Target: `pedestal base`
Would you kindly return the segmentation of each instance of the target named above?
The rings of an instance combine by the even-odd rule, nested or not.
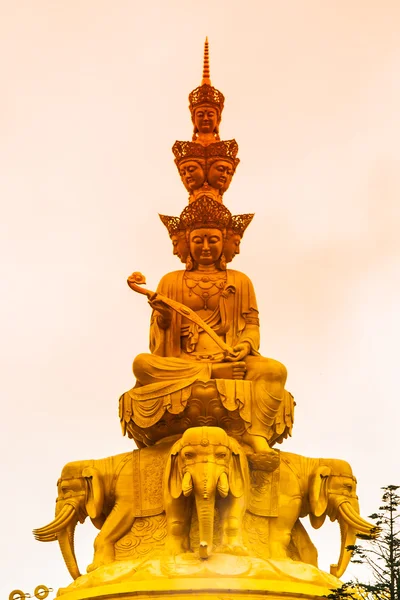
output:
[[[199,600],[254,600],[267,596],[272,600],[290,600],[298,598],[312,599],[328,595],[332,589],[340,587],[341,583],[338,579],[308,564],[288,560],[282,561],[265,560],[249,557],[220,554],[212,555],[208,560],[201,560],[192,553],[172,558],[168,557],[148,560],[140,564],[130,561],[118,562],[102,567],[87,575],[83,575],[67,588],[58,590],[62,600],[129,600],[160,599],[182,600],[193,597]]]

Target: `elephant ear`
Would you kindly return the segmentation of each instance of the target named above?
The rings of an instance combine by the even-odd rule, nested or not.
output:
[[[316,469],[316,471],[311,475],[309,489],[309,499],[311,511],[310,519],[313,526],[317,528],[321,526],[323,522],[323,517],[328,505],[328,479],[331,473],[331,469],[326,466],[321,466]],[[316,518],[311,519],[311,515]]]
[[[102,513],[104,504],[104,487],[101,475],[95,467],[87,467],[82,471],[82,475],[85,480],[86,486],[86,503],[85,507],[88,515],[92,520],[97,520]]]
[[[182,445],[179,439],[179,441],[175,443],[171,450],[170,455],[167,462],[165,474],[166,482],[168,491],[171,497],[175,499],[179,498],[182,493],[182,474],[180,466],[179,453],[182,448]]]
[[[237,498],[241,497],[245,493],[247,477],[247,460],[242,449],[236,440],[229,438],[229,447],[232,453],[231,459],[229,465],[229,488],[232,495]]]

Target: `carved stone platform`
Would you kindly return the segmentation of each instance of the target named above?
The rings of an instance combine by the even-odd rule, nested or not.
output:
[[[186,598],[225,600],[253,600],[267,596],[272,600],[291,600],[296,598],[313,599],[329,594],[331,589],[340,587],[341,583],[338,579],[310,565],[289,560],[282,561],[264,560],[250,557],[221,554],[212,555],[208,560],[202,561],[193,552],[172,558],[165,556],[158,559],[151,559],[141,563],[129,561],[122,562],[99,568],[95,572],[83,576],[74,584],[58,591],[62,600],[123,600],[151,598],[153,599],[170,598],[182,600]]]
[[[163,417],[150,428],[141,428],[132,421],[128,421],[127,428],[128,435],[136,440],[143,440],[144,445],[152,445],[167,436],[182,435],[188,428],[201,426],[222,427],[230,436],[239,437],[245,433],[246,426],[240,415],[239,408],[228,410],[223,404],[215,380],[205,381],[196,381],[191,387],[191,392],[184,409],[176,415],[166,411]]]

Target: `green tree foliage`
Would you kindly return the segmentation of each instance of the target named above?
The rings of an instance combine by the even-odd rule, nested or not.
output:
[[[360,535],[358,537],[367,541],[366,546],[348,546],[353,552],[352,563],[367,566],[370,573],[371,579],[367,584],[357,580],[348,582],[327,597],[331,600],[400,600],[400,503],[399,486],[390,485],[383,488],[382,504],[377,512],[369,516],[381,533],[375,538]]]

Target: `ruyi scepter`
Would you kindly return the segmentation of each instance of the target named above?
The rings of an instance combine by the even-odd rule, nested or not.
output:
[[[134,272],[128,277],[127,282],[130,288],[136,292],[147,296],[150,301],[159,300],[171,308],[176,312],[199,326],[206,332],[221,349],[224,353],[225,356],[237,357],[237,354],[232,347],[223,341],[209,325],[198,316],[198,314],[186,306],[162,294],[145,289],[147,288],[140,287],[146,284],[145,276],[139,272]]]

